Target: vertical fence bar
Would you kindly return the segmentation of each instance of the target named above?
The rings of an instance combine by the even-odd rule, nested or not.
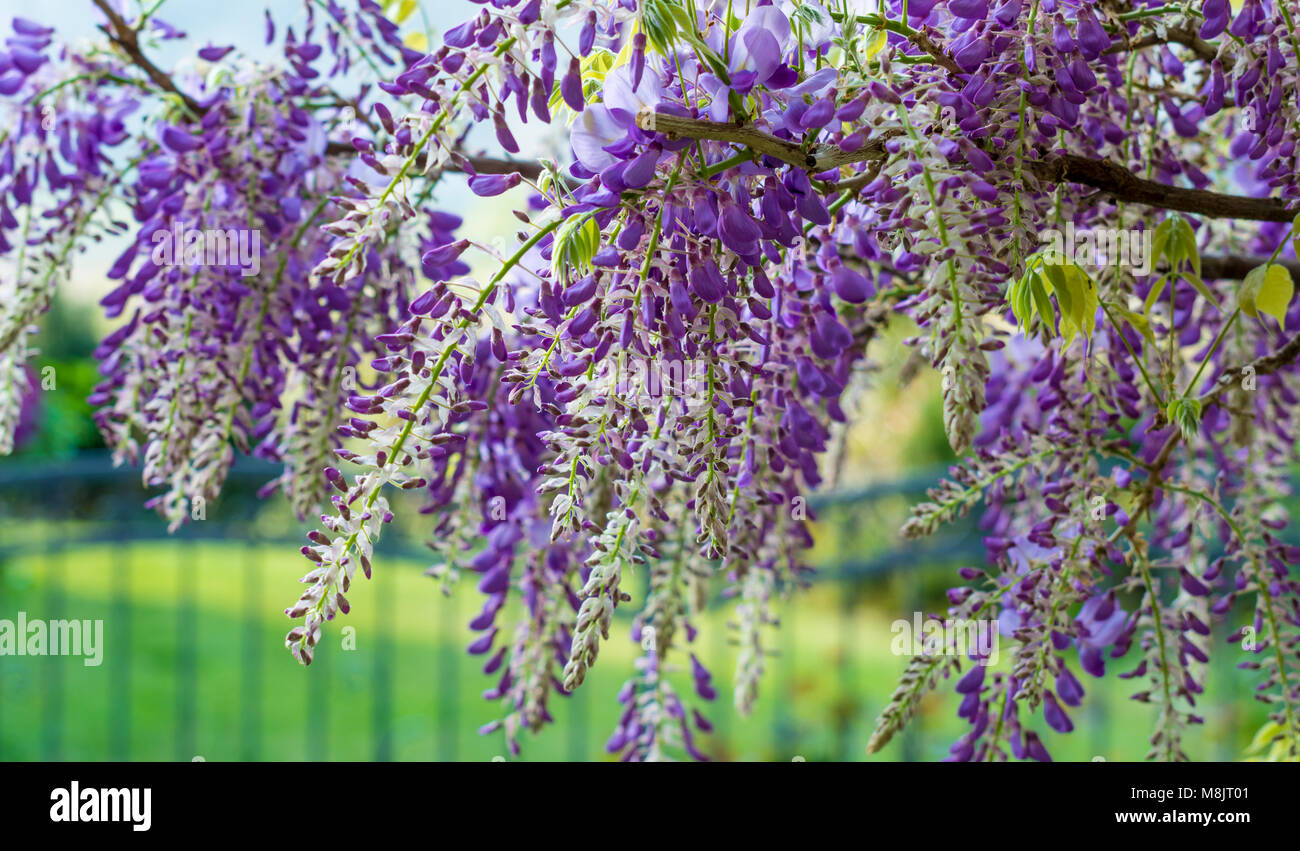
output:
[[[329,757],[329,708],[330,678],[332,670],[329,654],[323,645],[318,645],[310,667],[301,668],[298,673],[307,682],[307,713],[306,748],[308,761],[326,761]]]
[[[263,563],[259,545],[250,538],[243,549],[243,579],[244,636],[240,669],[240,759],[244,761],[258,761],[261,755],[262,697],[261,584]]]
[[[185,558],[185,549],[194,545],[179,540],[176,552],[176,565],[178,572],[178,603],[176,615],[176,691],[175,756],[178,761],[190,761],[196,754],[196,688],[197,666],[196,630],[197,622],[196,600],[197,570],[193,558]]]
[[[0,655],[0,761],[5,760],[5,715],[4,711],[5,701],[4,687],[5,673],[5,666],[4,657]],[[8,578],[10,559],[6,554],[8,550],[8,546],[0,546],[0,615],[11,617],[5,610],[5,589]]]
[[[733,756],[741,751],[732,738],[733,726],[731,722],[734,704],[734,692],[731,688],[719,689],[720,694],[712,713],[706,713],[714,727],[714,739],[719,743],[718,748]],[[725,664],[728,659],[728,635],[730,631],[726,617],[719,616],[712,632],[713,637],[712,664],[708,666],[710,671],[734,670],[734,664]]]
[[[456,590],[443,607],[439,608],[435,616],[439,618],[435,631],[438,657],[438,668],[433,697],[435,722],[437,726],[438,758],[444,761],[456,761],[459,751],[459,690],[461,658],[452,637],[461,620],[462,602],[464,595]],[[446,617],[450,611],[450,630]]]
[[[43,695],[42,704],[43,729],[42,740],[43,758],[47,761],[59,761],[62,757],[62,735],[64,719],[63,683],[61,658],[48,656],[36,657],[42,673],[41,679]],[[45,579],[46,587],[44,611],[37,616],[48,621],[62,619],[64,606],[65,554],[62,544],[57,539],[48,542],[44,560],[46,565]]]
[[[1090,728],[1090,753],[1086,755],[1086,759],[1091,760],[1096,757],[1101,757],[1105,760],[1111,760],[1114,756],[1110,751],[1111,745],[1110,732],[1108,726],[1111,715],[1113,696],[1113,691],[1107,688],[1101,699],[1087,701],[1085,710]]]
[[[835,738],[833,758],[838,761],[848,760],[851,744],[851,725],[857,703],[855,697],[855,678],[850,649],[854,648],[853,597],[852,579],[841,572],[839,583],[839,627],[837,653],[837,666],[839,677],[839,694],[831,710],[834,714]]]
[[[779,632],[781,646],[779,670],[781,683],[781,693],[785,698],[774,708],[772,761],[790,761],[795,755],[806,756],[799,753],[801,738],[798,727],[797,717],[793,711],[796,698],[795,648],[793,638],[795,631],[795,608],[786,604],[780,617]]]
[[[372,731],[375,761],[384,762],[393,760],[392,739],[392,681],[391,670],[393,646],[392,634],[395,611],[393,603],[393,583],[395,576],[381,577],[375,588],[377,632],[373,660],[373,698]]]
[[[112,599],[110,608],[112,620],[110,633],[113,637],[111,673],[108,683],[108,758],[113,761],[127,761],[130,755],[131,739],[130,733],[131,711],[132,624],[134,608],[131,602],[132,562],[132,549],[124,544],[112,547],[111,573]]]

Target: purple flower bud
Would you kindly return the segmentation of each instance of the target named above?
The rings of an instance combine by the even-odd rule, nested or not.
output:
[[[171,125],[166,125],[162,132],[162,142],[168,148],[179,153],[190,152],[205,146],[202,139],[191,135]]]
[[[423,254],[421,258],[422,270],[430,277],[436,277],[431,271],[448,264],[455,260],[471,245],[469,239],[462,239],[441,246],[437,246]]]
[[[29,36],[40,38],[53,34],[54,30],[52,27],[47,27],[43,26],[38,23],[25,18],[16,16],[12,20],[12,25],[14,32],[20,35]]]
[[[498,630],[494,627],[491,631],[472,642],[466,649],[470,655],[480,655],[490,650],[494,642]]]
[[[1195,576],[1185,569],[1181,570],[1181,584],[1183,589],[1194,596],[1202,597],[1206,596],[1210,593],[1208,588],[1198,580]]]
[[[597,17],[595,11],[590,11],[579,34],[578,43],[579,54],[584,58],[589,55],[594,45],[596,30]]]
[[[985,61],[989,54],[989,48],[983,39],[976,39],[961,49],[954,55],[954,59],[964,71],[973,72]]]
[[[1022,9],[1022,4],[1021,0],[1008,0],[995,11],[995,19],[1005,27],[1011,27],[1018,19]]]
[[[580,64],[578,58],[571,59],[568,72],[561,81],[561,91],[564,101],[575,111],[582,111],[586,104],[583,96]]]
[[[633,37],[633,49],[631,62],[632,66],[632,87],[635,91],[639,86],[644,73],[647,38],[644,32],[638,31]]]
[[[1085,7],[1080,9],[1078,23],[1078,43],[1080,50],[1088,60],[1097,60],[1111,44],[1111,38],[1089,9]]]
[[[477,19],[473,19],[447,31],[443,36],[443,40],[446,45],[457,48],[464,48],[473,43],[476,30]]]
[[[222,47],[206,46],[198,51],[198,55],[203,59],[207,61],[215,62],[220,60],[234,49],[233,46]]]
[[[477,196],[488,197],[498,195],[515,187],[521,182],[521,176],[517,173],[509,174],[480,174],[470,178],[468,182],[470,188]]]
[[[1205,0],[1202,9],[1204,22],[1199,31],[1199,36],[1204,39],[1213,39],[1220,35],[1228,26],[1231,8],[1228,0]]]
[[[828,95],[815,103],[806,110],[800,118],[798,123],[801,129],[817,129],[825,127],[835,115],[835,95]]]
[[[984,680],[986,667],[985,665],[975,664],[971,668],[958,682],[955,689],[958,693],[963,694],[977,693],[982,686]]]
[[[412,315],[424,315],[428,313],[441,296],[443,292],[438,288],[434,288],[426,291],[415,299],[409,306],[409,310]]]
[[[1081,704],[1084,693],[1084,689],[1068,668],[1063,666],[1061,673],[1056,677],[1056,690],[1062,701],[1068,705],[1077,707]]]
[[[1055,20],[1053,27],[1053,44],[1058,51],[1064,54],[1070,54],[1075,52],[1076,45],[1068,26],[1064,20],[1058,15]]]
[[[675,276],[670,282],[669,289],[670,302],[674,310],[688,319],[693,319],[698,312],[681,278]]]
[[[499,109],[493,113],[493,120],[495,132],[498,141],[502,148],[511,153],[519,153],[520,149],[506,122],[503,110]]]
[[[758,226],[746,211],[738,205],[731,203],[723,203],[719,222],[718,235],[724,245],[741,256],[752,255],[757,249],[757,244],[762,234]]]
[[[811,336],[811,346],[814,353],[825,359],[834,359],[852,342],[852,335],[838,320],[833,314],[824,311],[818,313]]]

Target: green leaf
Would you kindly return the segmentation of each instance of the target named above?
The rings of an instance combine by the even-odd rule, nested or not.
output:
[[[1257,319],[1261,311],[1275,317],[1281,325],[1285,325],[1286,312],[1294,293],[1294,283],[1289,272],[1285,267],[1274,264],[1265,264],[1251,270],[1244,279],[1238,291],[1238,304],[1243,312]]]
[[[1029,280],[1030,290],[1039,315],[1051,332],[1055,333],[1055,312],[1053,308],[1045,284],[1044,279],[1040,274],[1036,274]]]
[[[1149,318],[1152,308],[1158,300],[1169,280],[1169,275],[1163,275],[1153,284],[1149,293],[1144,302],[1143,311]]]
[[[1008,289],[1008,301],[1022,329],[1027,328],[1036,312],[1052,335],[1060,334],[1067,344],[1079,333],[1090,338],[1099,304],[1095,285],[1084,269],[1069,261],[1062,263],[1048,263],[1046,252],[1040,252],[1027,258],[1025,274]],[[1056,296],[1056,306],[1052,304],[1051,295]],[[1058,306],[1060,317],[1059,328],[1057,318]]]
[[[1214,294],[1206,284],[1199,276],[1199,268],[1196,273],[1185,273],[1181,276],[1194,286],[1203,297],[1218,309],[1222,309]]]
[[[1153,262],[1158,262],[1160,258],[1166,257],[1166,251],[1170,243],[1174,225],[1172,216],[1161,222],[1155,229],[1153,240]],[[1171,260],[1171,264],[1175,262]]]
[[[1083,268],[1073,264],[1067,268],[1067,278],[1072,288],[1072,299],[1074,310],[1071,318],[1079,332],[1086,338],[1090,339],[1095,323],[1099,301],[1096,287],[1091,278]]]
[[[1106,304],[1108,308],[1116,313],[1142,335],[1150,343],[1155,344],[1155,338],[1149,322],[1146,317],[1119,305]]]
[[[1182,256],[1191,260],[1192,266],[1197,276],[1201,274],[1201,262],[1195,233],[1189,223],[1179,215],[1176,220],[1175,228],[1181,251]]]
[[[1255,302],[1258,309],[1275,317],[1281,325],[1285,326],[1286,311],[1294,294],[1294,283],[1290,273],[1285,267],[1271,263],[1267,269],[1263,286],[1256,296]]]
[[[1072,298],[1064,267],[1057,265],[1045,265],[1044,269],[1047,279],[1050,283],[1052,292],[1056,295],[1062,318],[1072,317],[1073,309]]]
[[[1028,271],[1010,285],[1008,296],[1008,301],[1019,326],[1023,328],[1030,318],[1031,306],[1029,302],[1028,276],[1033,273]]]

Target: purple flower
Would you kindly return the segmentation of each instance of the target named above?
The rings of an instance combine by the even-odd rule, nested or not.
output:
[[[1053,761],[1036,733],[1032,731],[1026,731],[1024,735],[1024,751],[1030,758],[1040,762],[1049,762]]]
[[[694,653],[690,654],[692,675],[697,694],[703,699],[711,701],[715,699],[717,695],[716,689],[711,684],[712,676],[708,670],[703,666]]]
[[[1231,11],[1229,0],[1205,0],[1202,10],[1204,21],[1199,31],[1199,36],[1204,39],[1212,39],[1217,37],[1227,28]]]
[[[825,359],[837,358],[852,341],[852,335],[837,319],[832,313],[824,312],[819,312],[815,321],[811,339],[811,347],[814,353]]]
[[[958,17],[974,20],[982,20],[988,16],[988,0],[949,0],[948,10]]]
[[[168,148],[178,153],[191,152],[205,146],[203,139],[189,134],[178,128],[171,125],[165,125],[162,131],[161,138],[164,145]]]
[[[1043,696],[1044,716],[1049,726],[1058,732],[1063,733],[1071,732],[1074,728],[1072,721],[1058,703],[1054,694],[1046,691]]]
[[[561,81],[561,91],[564,101],[574,110],[580,112],[585,108],[585,99],[583,95],[582,78],[579,59],[572,58],[568,71]]]
[[[209,45],[199,50],[198,54],[203,60],[214,62],[218,61],[234,50],[234,46],[218,47]]]
[[[864,302],[874,294],[874,290],[867,278],[856,271],[846,266],[841,265],[832,271],[831,278],[834,289],[837,295],[846,302],[857,304]]]
[[[485,197],[498,195],[513,188],[519,184],[522,178],[517,172],[509,174],[479,174],[470,178],[468,182],[469,188],[477,195]]]

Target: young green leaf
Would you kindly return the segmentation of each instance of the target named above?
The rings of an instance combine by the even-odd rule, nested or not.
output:
[[[571,215],[561,224],[556,233],[552,254],[552,270],[556,280],[565,282],[569,280],[571,270],[580,274],[590,270],[592,261],[600,246],[600,231],[592,217],[592,213],[588,211]]]
[[[1167,406],[1166,413],[1168,420],[1177,426],[1184,440],[1191,442],[1199,431],[1202,411],[1200,398],[1185,397],[1171,400]]]
[[[1195,233],[1188,221],[1180,216],[1176,216],[1175,227],[1176,237],[1179,243],[1180,252],[1183,257],[1190,260],[1197,277],[1201,272],[1201,263]]]
[[[1213,292],[1204,281],[1199,277],[1199,268],[1196,273],[1186,272],[1182,275],[1182,278],[1192,284],[1205,299],[1217,309],[1222,309]],[[1197,264],[1199,267],[1199,260]]]
[[[1244,279],[1238,291],[1238,302],[1241,310],[1248,315],[1258,318],[1261,311],[1275,317],[1281,325],[1285,325],[1286,312],[1294,293],[1294,283],[1290,273],[1285,267],[1275,264],[1265,264],[1251,270]]]

